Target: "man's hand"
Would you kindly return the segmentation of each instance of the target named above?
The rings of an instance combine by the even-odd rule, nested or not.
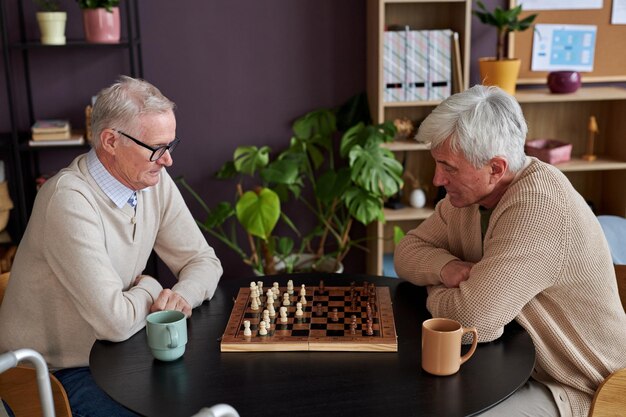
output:
[[[474,263],[461,261],[457,260],[453,260],[446,264],[441,270],[440,275],[442,283],[448,288],[458,287],[461,282],[465,281],[469,278],[471,269],[474,265]]]
[[[175,292],[169,289],[163,289],[151,307],[150,312],[160,311],[167,310],[174,310],[183,312],[187,317],[190,317],[192,313],[192,309],[190,305],[182,296]]]

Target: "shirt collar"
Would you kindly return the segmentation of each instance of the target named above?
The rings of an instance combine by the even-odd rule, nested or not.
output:
[[[118,208],[124,207],[134,191],[124,185],[111,175],[103,165],[97,156],[95,150],[91,149],[87,156],[87,167],[89,172],[103,192],[111,199]]]

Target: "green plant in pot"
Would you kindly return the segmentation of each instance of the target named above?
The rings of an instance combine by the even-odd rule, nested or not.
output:
[[[340,133],[337,127],[337,110],[321,109],[310,112],[296,120],[292,125],[293,135],[287,148],[271,160],[269,147],[241,146],[235,150],[233,159],[224,164],[216,176],[223,179],[238,178],[234,203],[223,201],[211,210],[203,200],[182,178],[177,181],[194,196],[208,214],[197,223],[208,234],[217,238],[239,254],[245,263],[265,274],[275,273],[278,264],[287,272],[297,270],[304,259],[311,263],[313,270],[325,265],[335,272],[352,247],[364,249],[362,239],[352,239],[353,225],[355,221],[366,225],[376,220],[384,221],[383,206],[384,200],[397,193],[402,187],[402,167],[391,151],[379,146],[394,139],[395,127],[390,122],[375,126],[359,122]],[[308,211],[313,222],[306,230],[284,214],[286,204],[297,207],[300,217]],[[247,237],[247,251],[237,240],[237,234],[232,225],[241,225]],[[274,231],[280,219],[292,236],[275,236]],[[245,192],[244,177],[255,179],[252,186]]]
[[[37,20],[41,35],[41,43],[48,45],[63,45],[66,43],[65,30],[67,18],[66,12],[61,10],[59,2],[56,0],[34,0],[39,10],[36,14]]]
[[[119,43],[121,35],[120,13],[119,8],[120,0],[76,0],[82,11],[83,19],[83,27],[86,41],[92,43]]]
[[[536,14],[530,15],[520,20],[520,15],[522,12],[522,5],[506,10],[496,6],[493,11],[489,11],[482,1],[477,1],[477,9],[472,12],[483,24],[495,27],[497,32],[496,53],[496,58],[480,58],[479,64],[482,83],[485,85],[496,85],[500,87],[511,94],[515,93],[517,79],[521,62],[519,59],[505,57],[505,51],[510,32],[520,32],[529,29],[537,16]]]

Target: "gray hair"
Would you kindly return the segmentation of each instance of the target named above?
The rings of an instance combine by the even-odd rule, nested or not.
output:
[[[430,115],[421,123],[416,139],[421,142],[430,143],[433,150],[449,139],[449,145],[454,152],[460,151],[474,167],[479,168],[485,165],[492,157],[499,156],[506,158],[511,172],[516,172],[523,168],[525,162],[524,145],[528,129],[520,106],[514,97],[497,87],[477,85],[466,91],[450,96],[434,109]]]
[[[121,76],[117,82],[99,92],[96,99],[91,116],[92,138],[93,146],[97,148],[100,144],[99,138],[102,131],[107,128],[117,129],[140,136],[137,130],[140,125],[138,121],[139,117],[145,114],[164,113],[174,110],[175,104],[167,98],[154,86],[146,81],[125,76]]]

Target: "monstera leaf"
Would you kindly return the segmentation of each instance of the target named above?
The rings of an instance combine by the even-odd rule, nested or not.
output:
[[[377,145],[373,144],[369,144],[364,148],[357,145],[350,151],[349,156],[350,164],[352,171],[352,180],[358,185],[375,196],[382,197],[388,197],[397,193],[403,185],[403,181],[401,177],[403,169],[402,165],[396,160],[392,152]]]
[[[240,146],[235,150],[233,160],[236,171],[244,174],[253,175],[258,170],[268,165],[270,148],[266,146],[259,148],[255,146]]]
[[[382,201],[378,198],[357,187],[352,187],[346,191],[343,198],[351,216],[361,223],[365,225],[377,220],[384,222],[384,218]]]
[[[249,191],[245,192],[238,201],[236,205],[236,212],[237,218],[246,231],[252,235],[265,240],[268,240],[279,219],[281,210],[279,197],[275,192],[267,188],[263,188],[259,192]]]

